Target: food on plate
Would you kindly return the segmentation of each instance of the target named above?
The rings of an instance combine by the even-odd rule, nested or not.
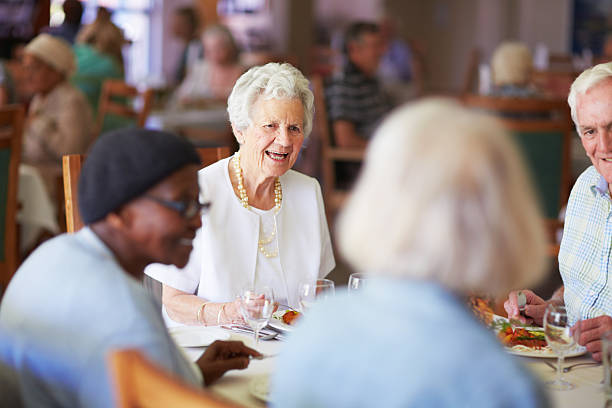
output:
[[[286,324],[291,325],[293,325],[296,320],[298,319],[301,314],[298,312],[293,310],[289,310],[284,313],[282,317],[282,321]]]
[[[548,346],[547,344],[544,333],[540,331],[529,330],[525,328],[517,328],[513,329],[509,323],[504,322],[497,333],[498,337],[506,347],[515,348],[513,347],[520,346],[527,347],[531,349],[539,350]]]
[[[486,327],[492,324],[494,314],[493,310],[490,305],[490,301],[481,297],[471,296],[468,301],[468,305],[476,316]]]

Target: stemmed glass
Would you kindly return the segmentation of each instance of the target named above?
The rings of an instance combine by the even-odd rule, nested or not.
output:
[[[349,278],[348,283],[348,290],[349,294],[353,294],[363,289],[367,283],[367,280],[370,279],[370,275],[363,273],[352,273]]]
[[[569,390],[574,388],[574,385],[568,382],[563,379],[562,368],[565,355],[569,351],[576,345],[576,340],[578,336],[577,330],[571,333],[571,328],[568,319],[566,307],[549,304],[545,311],[544,320],[544,332],[548,344],[558,357],[557,373],[555,380],[544,383],[550,388],[556,390]]]
[[[321,300],[333,296],[335,293],[335,287],[334,282],[328,279],[318,279],[313,282],[304,282],[299,285],[299,302],[302,313],[304,313],[313,305],[316,300]]]
[[[253,330],[254,331],[255,343],[258,344],[259,336],[259,331],[268,324],[268,322],[275,308],[275,304],[272,290],[268,287],[264,287],[260,288],[246,288],[242,290],[239,296],[240,311],[244,319]]]

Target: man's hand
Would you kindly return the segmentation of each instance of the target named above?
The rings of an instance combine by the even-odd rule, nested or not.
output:
[[[202,372],[205,384],[209,385],[218,379],[226,372],[232,369],[243,369],[249,366],[249,356],[261,356],[259,352],[246,346],[240,341],[214,341],[207,349],[197,362]]]
[[[593,359],[599,362],[602,360],[602,347],[601,336],[606,332],[612,329],[612,317],[606,315],[579,321],[573,326],[572,331],[579,331],[578,343],[583,346],[585,346],[592,355]]]
[[[522,291],[526,298],[526,305],[525,307],[524,316],[520,314],[518,306],[517,295],[517,291],[509,292],[508,299],[504,303],[504,308],[508,315],[509,319],[517,320],[526,325],[534,323],[540,326],[543,324],[543,317],[548,303],[530,290],[522,290]]]

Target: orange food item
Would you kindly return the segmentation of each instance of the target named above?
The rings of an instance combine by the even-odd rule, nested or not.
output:
[[[475,296],[471,296],[468,300],[468,304],[478,319],[484,324],[488,327],[492,322],[494,313],[492,309],[489,304],[490,302],[486,299],[479,297]]]
[[[282,319],[285,324],[292,325],[300,315],[300,313],[296,311],[291,310],[287,310],[282,317]]]
[[[498,333],[498,336],[504,345],[508,347],[512,347],[517,345],[521,345],[536,349],[540,349],[546,346],[547,344],[546,340],[542,338],[544,336],[540,333],[535,334],[523,328],[517,328],[514,330],[509,325]]]

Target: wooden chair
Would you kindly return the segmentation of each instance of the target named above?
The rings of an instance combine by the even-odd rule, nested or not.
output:
[[[176,377],[165,371],[145,358],[140,351],[131,349],[112,352],[108,358],[108,362],[115,392],[116,403],[119,408],[163,408],[167,407],[196,408],[230,408],[238,406],[210,393],[186,384]]]
[[[0,176],[2,180],[0,184],[0,286],[6,288],[17,268],[18,262],[17,209],[18,209],[17,198],[23,127],[24,115],[24,108],[19,105],[11,105],[0,108]]]
[[[330,222],[339,208],[341,208],[348,195],[348,191],[344,190],[338,188],[337,184],[335,167],[336,163],[345,162],[361,162],[364,157],[364,149],[356,148],[344,148],[338,147],[333,144],[326,108],[324,92],[323,79],[319,76],[312,76],[311,83],[313,88],[315,108],[314,128],[317,136],[320,140],[321,150],[323,181],[323,193],[328,219]]]
[[[152,89],[147,89],[141,92],[136,87],[129,85],[123,81],[115,79],[107,79],[103,84],[98,107],[97,123],[96,123],[98,134],[104,130],[111,130],[111,128],[126,126],[133,122],[139,127],[144,127],[148,115],[151,109],[154,93]],[[118,117],[125,120],[115,123],[107,124],[104,118],[109,118],[109,114],[116,118]],[[137,109],[132,106],[138,104]]]
[[[64,184],[65,204],[67,232],[72,233],[81,229],[84,225],[80,215],[78,204],[78,180],[85,157],[84,155],[65,155],[63,158],[63,172]],[[217,161],[230,156],[231,152],[229,147],[225,146],[224,147],[204,148],[196,148],[202,162],[202,167],[205,167]]]

